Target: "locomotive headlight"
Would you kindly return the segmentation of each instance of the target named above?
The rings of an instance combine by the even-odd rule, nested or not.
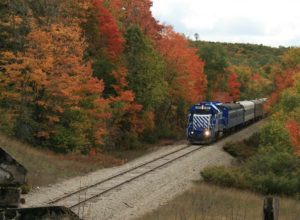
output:
[[[204,136],[209,137],[211,133],[210,134],[210,130],[206,129],[204,132]]]
[[[189,133],[193,135],[194,133],[194,131],[192,131]]]

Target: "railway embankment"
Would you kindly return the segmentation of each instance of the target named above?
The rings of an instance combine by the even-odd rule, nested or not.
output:
[[[217,165],[231,165],[234,160],[230,155],[223,151],[222,146],[229,141],[237,141],[248,137],[260,128],[264,123],[264,121],[260,121],[238,132],[220,140],[213,144],[204,146],[198,145],[188,147],[186,144],[182,144],[165,147],[136,159],[119,167],[107,168],[96,171],[86,175],[78,177],[47,187],[42,187],[31,192],[26,196],[26,200],[31,202],[24,205],[27,207],[39,205],[55,204],[60,201],[59,205],[64,205],[72,208],[74,212],[78,214],[85,219],[128,219],[140,217],[146,212],[153,210],[162,205],[167,203],[176,196],[182,193],[193,186],[193,182],[199,180],[199,172],[208,166]],[[185,148],[184,152],[192,151],[185,156],[181,148]],[[65,196],[69,198],[66,200],[60,198]],[[97,187],[88,188],[93,185]],[[132,169],[132,172],[126,172]],[[70,198],[67,196],[73,194]],[[97,195],[100,192],[104,193]]]

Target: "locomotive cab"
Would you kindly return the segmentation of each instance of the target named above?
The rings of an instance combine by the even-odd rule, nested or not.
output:
[[[188,139],[190,143],[209,143],[213,141],[217,136],[219,128],[221,118],[221,113],[219,109],[217,108],[220,103],[214,102],[203,102],[198,104],[191,107],[189,111],[188,121],[187,136]]]

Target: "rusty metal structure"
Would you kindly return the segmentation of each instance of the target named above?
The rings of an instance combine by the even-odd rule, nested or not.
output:
[[[21,198],[21,186],[27,183],[27,178],[26,180],[27,172],[26,168],[19,163],[10,155],[0,147],[0,220],[55,220],[59,219],[68,220],[79,220],[80,218],[69,209],[65,207],[61,206],[36,207],[28,208],[19,208],[20,203],[26,201]]]

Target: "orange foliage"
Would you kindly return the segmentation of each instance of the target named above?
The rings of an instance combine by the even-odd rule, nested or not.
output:
[[[203,72],[204,64],[199,58],[196,54],[196,48],[190,48],[187,40],[181,35],[173,31],[172,27],[165,27],[163,33],[162,38],[157,43],[157,48],[160,52],[165,58],[167,62],[169,70],[166,79],[169,84],[171,88],[170,94],[181,97],[190,102],[195,103],[201,101],[203,98],[207,83],[206,77]]]
[[[143,132],[147,125],[142,119],[140,115],[141,111],[142,111],[143,107],[142,105],[135,102],[135,95],[133,91],[127,88],[128,84],[126,77],[127,73],[127,69],[123,67],[119,67],[115,72],[114,70],[112,74],[117,82],[113,87],[117,93],[117,97],[111,97],[110,99],[111,103],[120,103],[119,107],[114,109],[115,115],[116,116],[112,130],[112,135],[115,135],[113,130],[117,130],[120,129],[120,124],[124,123],[128,123],[128,127],[130,127],[130,132],[137,134]]]
[[[106,131],[106,126],[103,120],[111,116],[107,113],[108,101],[101,97],[104,86],[103,81],[93,78],[91,64],[89,63],[85,64],[83,60],[83,55],[86,48],[86,44],[82,38],[82,32],[79,26],[74,25],[70,26],[66,26],[62,24],[51,24],[47,30],[40,29],[33,25],[31,31],[27,37],[28,44],[26,52],[20,52],[15,55],[7,52],[2,54],[7,63],[5,66],[5,85],[11,85],[7,93],[17,94],[16,98],[19,102],[24,101],[37,106],[41,109],[40,115],[36,115],[43,124],[40,131],[37,131],[36,136],[48,138],[54,131],[53,126],[60,121],[63,113],[69,109],[75,109],[79,110],[88,116],[90,123],[94,132],[94,139],[96,143],[101,144],[102,138]],[[85,101],[88,100],[92,103],[91,107],[84,107],[80,104]]]
[[[142,110],[142,105],[138,104],[134,102],[135,98],[134,92],[130,90],[128,90],[127,85],[128,87],[128,83],[126,79],[127,71],[127,69],[123,67],[119,67],[116,71],[113,71],[112,75],[113,75],[117,82],[113,87],[117,93],[119,95],[118,96],[110,98],[112,102],[123,102],[123,104],[122,111],[134,113],[134,112],[138,112]]]
[[[295,149],[296,154],[299,156],[300,156],[300,127],[299,122],[298,124],[296,120],[289,120],[286,124],[286,128],[288,129],[290,137],[290,139]]]

